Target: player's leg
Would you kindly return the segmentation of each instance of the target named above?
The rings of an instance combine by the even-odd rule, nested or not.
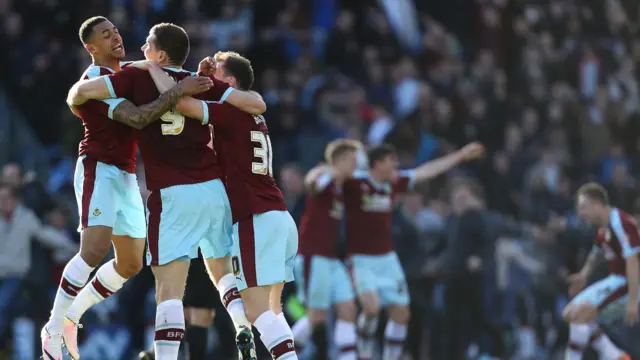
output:
[[[592,323],[593,329],[592,334],[589,341],[594,349],[598,352],[600,359],[628,360],[632,359],[626,353],[615,345],[611,340],[602,330],[596,323]]]
[[[110,166],[81,157],[78,160],[74,177],[74,185],[80,217],[81,240],[80,251],[68,262],[63,271],[61,282],[56,294],[50,318],[41,333],[43,353],[44,358],[61,359],[62,334],[65,314],[80,291],[84,286],[93,270],[102,260],[109,250],[113,226],[116,220],[115,185],[112,174],[113,170]]]
[[[357,308],[355,302],[355,295],[349,275],[345,266],[340,260],[333,259],[332,294],[332,299],[336,311],[337,317],[334,330],[334,342],[338,350],[337,360],[357,360],[357,331],[355,322],[357,315]]]
[[[594,329],[592,324],[569,324],[569,340],[565,354],[565,360],[581,360],[585,349],[588,344],[589,340]]]
[[[361,359],[372,359],[375,345],[375,336],[378,326],[378,317],[380,309],[380,300],[378,294],[378,286],[376,276],[372,269],[372,264],[375,263],[374,257],[363,255],[355,255],[351,257],[352,263],[352,271],[358,300],[361,306],[362,310],[357,319],[357,325],[359,336],[357,346],[358,350],[358,354]]]
[[[128,236],[122,236],[112,235],[113,242],[115,250],[115,259],[109,261],[99,268],[94,277],[80,292],[67,311],[64,323],[63,338],[63,342],[72,359],[78,359],[80,355],[77,343],[77,333],[81,317],[89,308],[109,297],[122,288],[122,287],[127,280],[139,272],[142,267],[142,259],[145,247],[143,238],[134,239]]]
[[[210,226],[208,203],[202,199],[201,184],[175,186],[152,192],[147,200],[148,216],[148,257],[156,280],[156,297],[157,303],[154,347],[156,360],[177,360],[180,344],[184,336],[185,328],[183,304],[182,300],[185,290],[185,285],[191,258],[197,258],[198,243],[206,234]]]
[[[199,359],[205,359],[208,342],[208,335],[209,329],[212,325],[215,317],[215,309],[187,307],[185,310],[185,316],[187,324],[186,332],[186,336],[188,348],[189,358],[194,360]]]
[[[144,208],[138,185],[136,174],[127,174],[118,178],[115,182],[118,186],[116,190],[116,201],[117,214],[112,233],[112,241],[115,252],[115,258],[100,267],[92,280],[80,292],[67,312],[63,335],[63,341],[71,357],[75,359],[79,358],[79,352],[77,344],[77,328],[82,315],[91,307],[107,298],[122,288],[123,284],[141,270],[144,253],[146,232],[146,222]]]
[[[331,305],[333,260],[322,256],[311,255],[306,257],[299,254],[296,260],[296,273],[298,296],[307,308],[307,322],[309,327],[308,331],[315,346],[317,359],[327,359],[328,355],[328,344],[326,327],[328,314],[328,311]],[[300,331],[300,324],[297,329],[292,331],[296,336],[296,331]],[[298,338],[294,338],[298,342]]]
[[[609,275],[609,276],[589,286],[573,298],[563,311],[563,316],[565,320],[571,323],[592,323],[598,316],[600,311],[612,304],[617,302],[625,296],[627,287],[625,277],[618,275]]]
[[[243,301],[238,291],[231,261],[231,253],[233,249],[232,218],[231,209],[224,186],[220,180],[216,180],[203,184],[208,192],[211,221],[211,225],[208,235],[199,243],[210,279],[217,288],[221,300],[232,320],[236,329],[238,347],[243,359],[250,359],[255,352],[251,330],[251,325],[246,316]]]
[[[236,277],[239,290],[244,302],[247,317],[260,333],[262,341],[275,359],[297,359],[291,328],[271,309],[271,289],[272,285],[283,283],[293,275],[288,273],[287,261],[291,261],[291,273],[293,269],[293,257],[288,259],[288,243],[290,236],[291,226],[288,222],[291,216],[286,212],[278,211],[272,211],[240,220],[234,227],[234,255],[239,259],[233,263],[239,266]]]
[[[185,319],[182,298],[184,293],[189,266],[189,261],[183,260],[175,260],[163,265],[151,266],[156,280],[156,293],[157,303],[155,329],[154,344],[155,356],[156,360],[177,360],[181,341],[183,340],[185,331]]]
[[[387,307],[389,317],[384,333],[385,341],[383,353],[383,360],[398,360],[402,355],[407,334],[408,325],[410,317],[409,306],[410,301],[407,285],[402,267],[395,253],[390,253],[381,257],[379,269],[384,272],[376,274],[380,281],[385,284],[380,291],[380,296],[382,305]]]
[[[218,294],[210,280],[201,254],[198,258],[191,260],[183,303],[185,307],[185,312],[187,324],[186,339],[188,346],[188,351],[190,359],[204,359],[207,347],[208,335],[209,329],[213,322],[216,308],[220,302]]]

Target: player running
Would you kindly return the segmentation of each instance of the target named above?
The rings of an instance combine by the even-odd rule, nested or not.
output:
[[[640,250],[640,237],[636,223],[632,217],[621,210],[610,206],[607,192],[600,184],[588,183],[579,188],[577,195],[577,213],[586,223],[598,226],[594,246],[581,271],[570,277],[570,294],[580,293],[565,307],[563,314],[566,320],[571,323],[574,338],[580,335],[574,333],[582,328],[573,325],[586,324],[596,330],[595,320],[606,324],[623,317],[626,324],[633,325],[638,322],[638,294],[640,282],[640,269],[638,263],[638,254]],[[609,276],[591,285],[583,290],[587,280],[602,254],[609,264]],[[612,344],[608,349],[607,358],[618,359],[631,359]],[[570,346],[567,350],[566,359],[582,359],[582,349],[576,346]]]
[[[275,359],[297,359],[292,332],[282,313],[281,296],[284,283],[293,281],[293,265],[298,246],[298,235],[295,223],[288,212],[282,195],[273,178],[272,167],[272,148],[265,119],[261,116],[252,116],[221,102],[202,101],[185,96],[179,103],[177,109],[186,115],[213,124],[215,129],[214,146],[226,175],[226,183],[233,215],[233,244],[234,248],[233,267],[239,290],[244,302],[247,317],[260,333],[262,341]],[[249,60],[233,52],[220,52],[215,55],[215,78],[228,83],[234,88],[248,90],[253,85],[254,75]],[[167,84],[158,83],[158,87],[166,89]]]
[[[147,201],[147,223],[148,258],[156,279],[156,296],[158,303],[156,316],[155,355],[158,360],[177,359],[179,345],[184,335],[184,311],[182,301],[190,258],[196,258],[199,246],[205,259],[218,259],[207,263],[218,265],[216,269],[208,268],[210,273],[226,271],[226,275],[218,277],[217,285],[223,301],[235,305],[226,307],[238,328],[250,325],[244,314],[244,308],[231,273],[230,258],[232,244],[230,206],[221,177],[223,173],[219,165],[214,150],[208,147],[211,135],[207,122],[189,121],[179,112],[168,112],[161,116],[161,120],[138,132],[140,150],[145,166],[147,185],[151,193]],[[165,74],[158,68],[149,73],[136,67],[129,67],[117,73],[76,84],[69,95],[72,102],[88,98],[98,99],[124,97],[139,105],[151,101],[160,96],[150,75]],[[146,59],[157,63],[179,81],[193,74],[182,69],[189,52],[189,37],[182,28],[172,24],[158,24],[152,28],[143,49]],[[260,114],[267,107],[262,100],[250,94],[235,90],[225,83],[214,80],[214,87],[199,96],[206,99],[233,102],[244,110]]]
[[[359,329],[358,354],[361,359],[372,359],[375,333],[377,329],[379,311],[382,306],[387,308],[389,316],[385,331],[385,342],[383,360],[395,360],[400,358],[407,332],[407,325],[410,316],[408,308],[409,298],[405,277],[401,265],[393,248],[391,233],[391,219],[394,199],[400,193],[405,192],[415,184],[436,177],[462,162],[472,160],[480,156],[484,150],[483,146],[477,143],[471,143],[454,153],[426,163],[408,171],[398,171],[398,162],[395,149],[388,145],[382,145],[368,150],[369,172],[356,173],[355,177],[346,181],[344,187],[344,196],[347,232],[347,252],[351,265],[356,290],[363,312],[359,317],[357,323]]]
[[[146,223],[143,205],[135,173],[136,136],[133,127],[141,128],[175,105],[180,95],[193,94],[207,89],[213,84],[203,79],[190,79],[146,105],[137,108],[130,102],[123,99],[93,100],[72,107],[72,111],[81,118],[85,129],[84,137],[80,144],[74,184],[80,218],[81,245],[79,253],[70,260],[64,270],[49,321],[43,328],[41,335],[43,356],[47,359],[62,359],[62,331],[75,333],[77,322],[86,309],[108,297],[121,288],[125,281],[140,270],[144,245]],[[116,27],[104,17],[94,17],[85,21],[80,28],[79,37],[92,58],[92,62],[81,78],[89,79],[119,71],[125,54],[121,38]],[[102,266],[88,285],[84,287],[91,272],[108,253],[111,241],[115,248],[115,258]],[[79,359],[74,335],[72,342],[66,344],[72,358]]]
[[[334,330],[334,342],[338,350],[337,360],[357,360],[356,346],[357,334],[355,322],[357,312],[355,302],[355,295],[349,274],[343,262],[337,258],[336,241],[339,237],[340,227],[344,212],[343,193],[342,188],[344,181],[352,176],[357,166],[357,152],[363,147],[358,141],[345,139],[339,139],[330,143],[325,150],[325,159],[327,164],[311,169],[304,180],[307,191],[306,209],[300,224],[300,244],[299,253],[296,259],[296,273],[298,296],[306,305],[309,319],[300,319],[294,326],[293,331],[296,336],[299,324],[309,324],[317,352],[316,359],[327,359],[326,323],[329,308],[335,306],[337,318]]]

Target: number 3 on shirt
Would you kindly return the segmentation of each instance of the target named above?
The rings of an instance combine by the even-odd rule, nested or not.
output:
[[[162,115],[160,119],[164,122],[161,126],[162,134],[165,135],[178,135],[182,133],[184,129],[185,121],[185,117],[178,112],[168,111]]]
[[[262,132],[258,131],[251,131],[251,141],[256,142],[260,144],[260,146],[254,148],[254,157],[260,158],[262,160],[259,162],[252,162],[252,172],[256,174],[263,175],[267,175],[273,177],[272,162],[272,150],[270,138]]]

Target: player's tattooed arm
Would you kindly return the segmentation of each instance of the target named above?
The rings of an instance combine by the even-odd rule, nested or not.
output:
[[[113,119],[117,121],[137,129],[142,129],[151,123],[160,119],[163,114],[175,107],[176,104],[181,95],[181,91],[177,88],[164,93],[156,100],[148,104],[137,107],[131,101],[126,100],[117,105],[113,112]]]
[[[142,129],[152,122],[156,121],[166,112],[174,108],[181,97],[187,95],[203,92],[209,89],[212,85],[211,79],[205,78],[189,77],[172,86],[169,90],[165,92],[156,100],[148,104],[137,107],[129,101],[123,101],[114,109],[113,118],[117,121],[128,125],[137,129]]]

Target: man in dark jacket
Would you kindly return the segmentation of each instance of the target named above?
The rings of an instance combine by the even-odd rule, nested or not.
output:
[[[479,348],[481,354],[490,354],[491,346],[481,338],[492,328],[485,314],[485,273],[493,253],[494,240],[487,223],[486,213],[479,189],[476,184],[468,180],[454,181],[451,191],[450,198],[454,213],[447,225],[448,242],[447,246],[448,258],[445,270],[445,310],[447,323],[446,330],[447,343],[444,358],[452,360],[465,359],[465,351],[470,343],[476,344]],[[470,339],[469,343],[463,339]]]

